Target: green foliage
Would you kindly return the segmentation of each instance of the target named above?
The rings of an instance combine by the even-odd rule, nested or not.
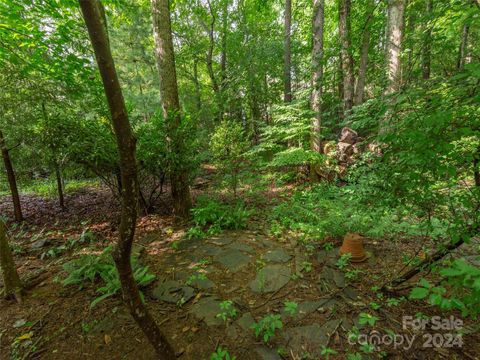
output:
[[[225,322],[227,322],[233,319],[237,316],[237,311],[233,305],[233,301],[229,300],[224,300],[219,304],[220,308],[222,311],[216,315],[220,318]]]
[[[223,347],[218,347],[215,353],[212,353],[210,357],[210,360],[236,360],[236,357],[229,354],[228,350],[221,348]]]
[[[321,355],[325,357],[326,360],[330,359],[330,355],[335,355],[338,353],[335,350],[328,347],[323,347],[321,351]]]
[[[253,329],[256,337],[262,336],[263,341],[266,343],[275,336],[275,330],[283,328],[283,324],[280,315],[269,314],[267,315],[259,321],[251,325],[251,329]]]
[[[111,247],[107,247],[100,255],[84,255],[76,259],[64,264],[63,268],[67,275],[63,282],[63,286],[78,285],[80,289],[89,283],[93,284],[96,280],[101,279],[104,285],[96,288],[96,292],[101,295],[92,301],[91,307],[93,307],[103,300],[116,294],[120,291],[121,286],[117,271],[111,255]],[[145,287],[157,277],[149,272],[148,267],[141,266],[136,258],[132,258],[132,266],[135,280],[139,287]]]
[[[438,306],[442,309],[447,310],[456,309],[461,311],[463,316],[469,316],[476,318],[480,312],[478,305],[480,298],[480,268],[468,263],[462,259],[457,259],[448,267],[440,268],[439,273],[445,278],[450,290],[447,296],[447,290],[445,286],[435,286],[429,283],[426,279],[422,278],[418,284],[419,286],[412,289],[410,293],[410,299],[427,299],[428,303],[432,305]]]
[[[336,262],[336,266],[340,269],[342,269],[346,267],[350,264],[350,260],[352,256],[352,254],[350,253],[346,253],[342,255],[341,255],[339,259]]]
[[[192,209],[193,219],[195,226],[190,229],[186,235],[190,238],[201,238],[208,234],[211,235],[218,233],[222,230],[229,229],[242,229],[246,227],[249,217],[253,214],[253,210],[247,209],[244,203],[240,201],[236,202],[234,205],[224,204],[206,197],[199,197],[196,206]]]
[[[359,318],[359,324],[362,325],[369,324],[367,325],[374,326],[379,319],[379,318],[368,313],[360,313]]]
[[[245,152],[248,150],[249,144],[245,137],[243,128],[238,122],[223,120],[216,128],[212,136],[210,143],[210,148],[216,165],[220,173],[227,178],[228,183],[230,184],[229,188],[233,193],[235,197],[237,193],[238,182],[241,171],[245,168],[246,162]]]
[[[287,301],[287,299],[284,303],[284,312],[289,315],[292,316],[296,314],[298,310],[298,303],[291,301]]]

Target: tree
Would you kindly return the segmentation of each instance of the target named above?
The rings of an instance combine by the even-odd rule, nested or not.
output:
[[[368,62],[369,49],[370,45],[370,39],[371,27],[373,20],[374,16],[375,4],[374,0],[368,0],[366,6],[366,20],[363,29],[362,40],[360,52],[360,58],[358,74],[356,87],[355,92],[355,97],[354,101],[355,105],[359,105],[363,103],[364,99],[365,89],[365,85]]]
[[[191,206],[191,197],[188,182],[188,174],[184,167],[184,161],[186,160],[181,158],[184,151],[184,144],[179,131],[182,119],[178,93],[177,80],[172,36],[169,4],[169,0],[152,0],[153,27],[155,44],[155,49],[158,69],[160,80],[160,89],[163,115],[167,124],[167,136],[171,142],[171,153],[176,154],[179,158],[175,162],[170,174],[172,195],[174,202],[174,210],[176,215],[183,218],[188,217]]]
[[[79,0],[80,5],[87,28],[101,76],[111,116],[112,123],[115,134],[118,150],[121,174],[121,180],[122,208],[119,229],[119,239],[113,255],[121,283],[124,299],[133,317],[155,349],[159,359],[175,359],[174,351],[148,311],[141,299],[132,271],[130,255],[136,227],[139,188],[138,184],[135,151],[135,139],[130,125],[120,84],[117,76],[114,62],[110,49],[105,15],[101,1]]]
[[[6,232],[5,225],[2,219],[0,219],[0,266],[3,274],[4,290],[4,297],[8,299],[11,298],[15,298],[19,303],[22,302],[22,285],[14,263],[12,253],[8,243]]]
[[[313,38],[312,57],[311,63],[312,65],[312,82],[311,105],[313,113],[311,144],[311,149],[316,152],[322,153],[321,127],[322,123],[322,97],[323,75],[323,64],[324,20],[324,10],[325,4],[324,0],[313,0],[313,19],[312,34]]]
[[[8,148],[2,131],[0,129],[0,146],[3,160],[6,172],[11,193],[12,200],[14,209],[14,214],[15,220],[19,222],[23,220],[23,216],[22,212],[20,199],[17,184],[16,178],[12,163],[10,157],[10,151]]]
[[[399,89],[401,78],[401,55],[403,31],[404,19],[405,0],[389,0],[388,3],[387,35],[386,56],[386,61],[387,85],[385,91],[386,94],[390,94],[395,92]]]
[[[430,78],[431,68],[431,51],[432,33],[432,29],[431,25],[427,23],[425,31],[425,37],[422,54],[422,76],[424,80],[428,80]],[[427,0],[426,9],[426,13],[429,21],[431,21],[431,17],[433,12],[433,0]]]
[[[344,111],[347,112],[352,109],[354,96],[354,73],[353,58],[351,46],[351,23],[350,18],[351,0],[339,0],[339,23],[340,49],[340,55],[343,79],[343,103]]]
[[[291,0],[285,0],[284,28],[284,102],[292,102],[291,76],[291,24],[292,18],[291,9],[292,7]]]

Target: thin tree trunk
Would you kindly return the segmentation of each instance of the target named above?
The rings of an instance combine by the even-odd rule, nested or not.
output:
[[[466,57],[467,53],[468,41],[470,27],[468,25],[464,25],[462,33],[457,64],[457,68],[458,70],[462,70],[465,64]]]
[[[113,254],[122,288],[124,300],[128,307],[132,316],[155,349],[159,359],[171,360],[175,359],[175,354],[172,348],[143,303],[133,274],[130,259],[131,251],[136,225],[139,190],[135,155],[136,141],[129,123],[127,111],[111,53],[104,10],[100,1],[84,0],[79,1],[94,51],[101,76],[112,119],[113,128],[115,133],[119,156],[122,181],[122,197],[121,216],[119,230],[119,239]]]
[[[291,21],[292,17],[291,10],[291,0],[285,0],[284,28],[284,102],[288,103],[292,101],[291,76]]]
[[[0,218],[0,266],[2,271],[3,277],[4,287],[3,294],[4,292],[4,297],[8,299],[12,298],[16,299],[18,303],[22,303],[22,284],[21,282],[15,266],[11,250],[8,243],[5,226],[4,222]]]
[[[422,76],[424,80],[430,79],[431,69],[431,50],[432,34],[432,30],[431,26],[427,23],[427,27],[425,30],[425,37],[422,54]],[[433,0],[427,0],[426,10],[429,22],[431,18],[433,11]]]
[[[390,94],[399,90],[401,77],[401,55],[403,31],[404,18],[405,0],[388,0],[388,13],[387,36],[387,50],[386,54],[387,72],[387,86],[385,92],[386,94]]]
[[[64,194],[63,183],[62,172],[60,167],[57,161],[55,161],[55,171],[59,200],[59,204],[63,211],[65,208]]]
[[[227,55],[227,42],[228,20],[228,5],[227,1],[224,1],[222,13],[222,28],[221,51],[221,57],[220,61],[221,71],[221,87],[222,93],[225,89],[226,83],[226,77]]]
[[[188,182],[188,174],[184,167],[184,162],[187,160],[182,158],[184,151],[184,139],[178,134],[178,130],[181,124],[181,117],[177,83],[171,25],[169,4],[168,0],[152,0],[153,26],[156,56],[160,80],[160,89],[162,104],[163,115],[167,122],[167,134],[170,139],[170,151],[179,158],[178,165],[174,166],[170,176],[172,196],[174,201],[174,207],[175,215],[184,218],[188,218],[191,205],[191,197]]]
[[[366,10],[367,17],[364,28],[362,39],[359,68],[356,88],[354,101],[355,105],[359,105],[363,103],[365,95],[365,89],[366,77],[368,61],[368,56],[370,43],[370,39],[371,25],[373,21],[375,4],[373,0],[369,0],[367,4],[367,12]]]
[[[12,163],[10,157],[9,151],[6,144],[2,131],[0,129],[0,146],[3,160],[4,164],[11,193],[12,200],[14,209],[14,217],[17,222],[23,221],[23,216],[22,212],[20,199],[17,185],[16,178]]]
[[[196,110],[199,114],[202,108],[202,102],[201,97],[200,84],[198,74],[198,60],[195,56],[194,58],[193,65],[193,78],[195,89],[195,98]]]
[[[323,53],[324,31],[324,10],[325,0],[313,0],[313,26],[312,31],[313,38],[312,61],[312,82],[311,107],[314,114],[312,122],[311,145],[311,149],[316,152],[322,153],[321,127],[322,119],[322,93],[323,71]]]
[[[350,34],[351,30],[350,19],[351,0],[339,0],[339,31],[341,50],[341,64],[343,76],[343,103],[344,111],[347,112],[353,107],[354,91],[353,56],[352,54]]]

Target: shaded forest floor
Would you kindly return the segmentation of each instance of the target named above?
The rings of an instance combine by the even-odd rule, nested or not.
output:
[[[463,347],[424,347],[426,333],[434,334],[439,331],[403,329],[402,316],[422,316],[461,317],[456,313],[445,313],[424,303],[401,300],[410,290],[381,295],[378,288],[405,268],[399,254],[414,255],[418,249],[414,238],[409,242],[379,242],[367,238],[365,246],[370,256],[366,262],[350,266],[350,270],[358,270],[356,279],[349,279],[337,263],[341,239],[331,238],[332,250],[319,246],[308,253],[293,238],[280,240],[269,235],[265,218],[262,214],[252,218],[246,230],[228,231],[200,240],[189,240],[184,236],[188,228],[166,213],[144,216],[139,219],[134,252],[158,279],[144,291],[148,306],[163,330],[172,342],[181,359],[208,359],[218,346],[225,348],[239,359],[319,359],[323,348],[330,348],[338,352],[330,359],[345,359],[347,353],[361,352],[361,346],[347,339],[353,325],[359,328],[361,334],[382,336],[394,333],[414,340],[413,344],[381,345],[379,350],[362,358],[423,359],[479,359],[480,339],[473,322],[465,321],[463,328]],[[61,265],[83,253],[99,251],[115,240],[118,205],[108,190],[102,187],[89,187],[69,195],[67,199],[68,209],[62,212],[53,201],[31,195],[22,197],[27,220],[23,226],[14,228],[12,241],[17,266],[22,277],[31,279],[36,285],[27,291],[23,305],[0,300],[0,359],[154,359],[153,351],[124,308],[118,296],[107,299],[91,309],[90,304],[97,296],[94,285],[81,289],[62,286],[61,281],[65,276]],[[251,325],[269,313],[281,315],[283,326],[267,344],[255,337]],[[289,196],[289,188],[276,189],[264,194],[258,213],[267,214],[270,206]],[[69,239],[81,236],[86,228],[95,234],[95,241],[88,246],[69,249],[61,248]],[[217,316],[223,300],[232,300],[238,313],[235,319],[226,323]],[[370,313],[379,319],[374,324],[359,324],[360,313]],[[293,315],[285,312],[284,301],[297,302],[297,310]],[[11,211],[8,197],[0,198],[0,209],[2,213]],[[389,303],[376,309],[372,303]]]

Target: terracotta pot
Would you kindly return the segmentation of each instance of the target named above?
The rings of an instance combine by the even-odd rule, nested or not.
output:
[[[363,245],[363,238],[361,235],[354,233],[347,233],[344,237],[342,245],[338,253],[341,255],[348,253],[352,254],[350,261],[353,262],[361,262],[366,260],[367,256],[364,250]]]

